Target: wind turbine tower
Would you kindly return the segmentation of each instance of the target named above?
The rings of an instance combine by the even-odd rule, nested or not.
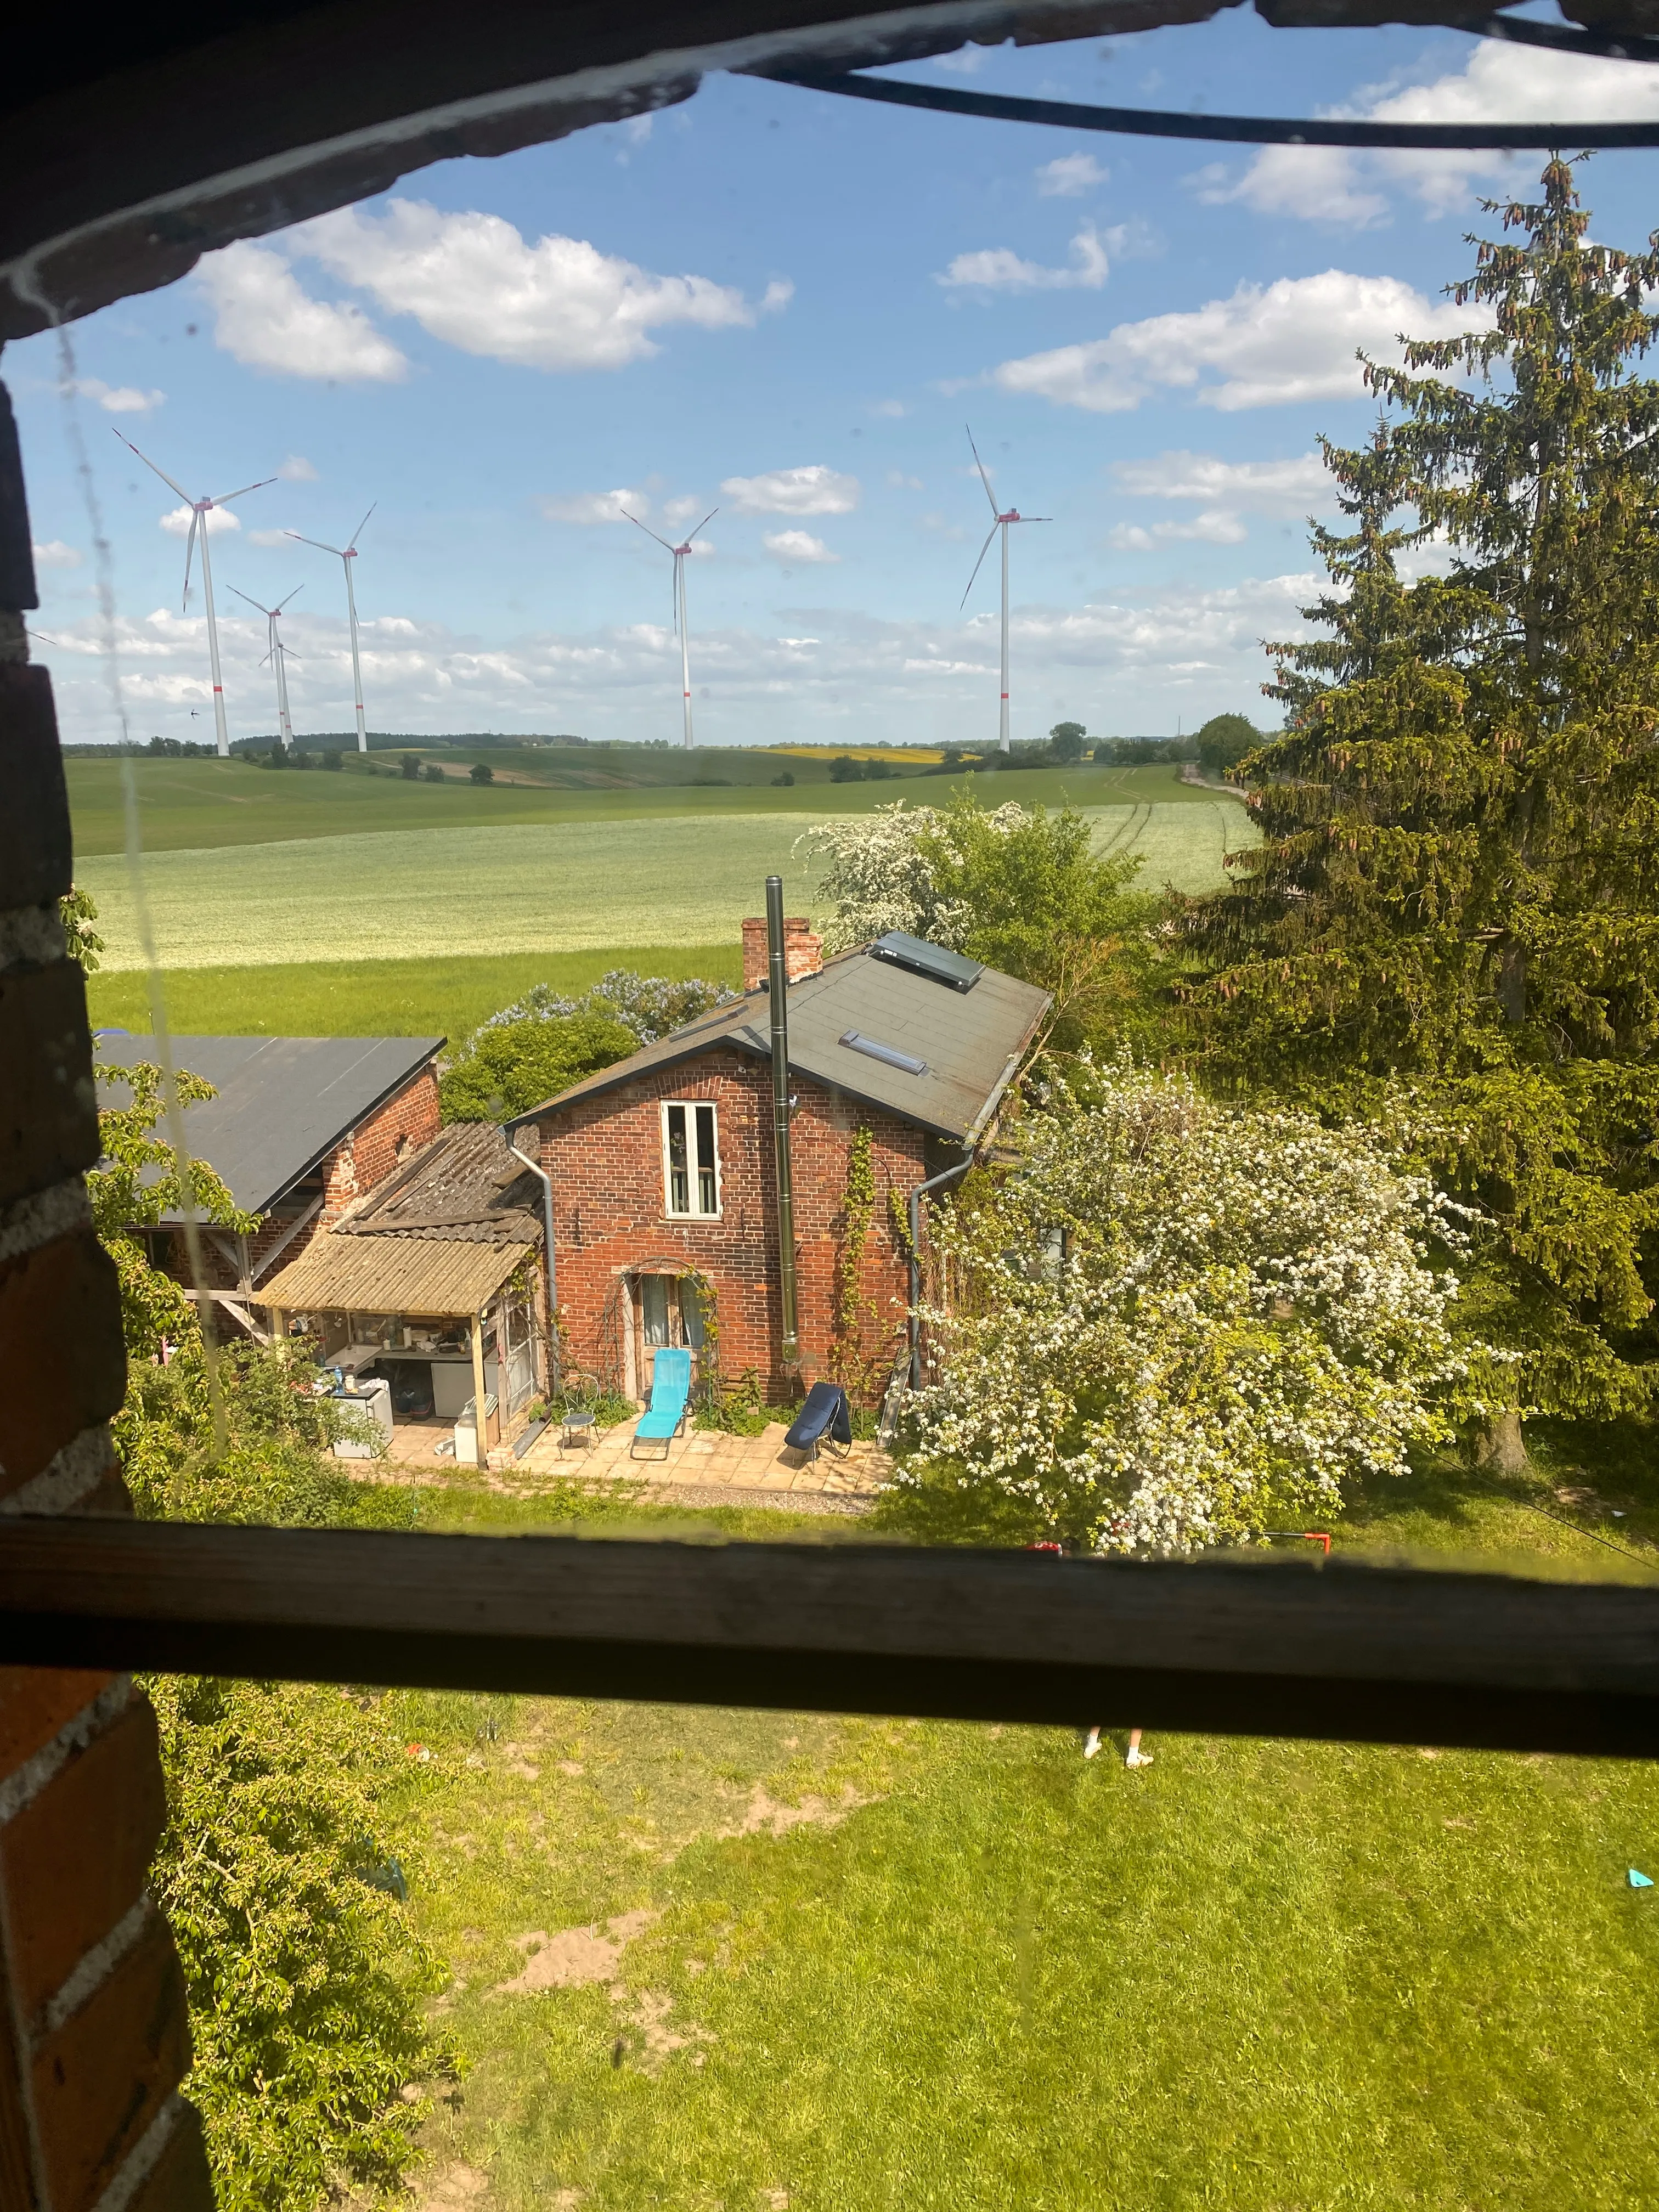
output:
[[[204,596],[209,640],[216,751],[221,757],[228,757],[229,750],[211,573],[208,520],[212,510],[277,480],[264,479],[226,495],[194,499],[112,425],[114,434],[191,508],[191,520],[188,538],[181,613],[187,603],[191,558],[199,529]]]
[[[968,433],[974,459],[994,519],[960,603],[964,607],[994,536],[1001,532],[1001,599],[1000,750],[1006,754],[1010,751],[1009,546],[1008,532],[1010,526],[1030,522],[1048,522],[1053,518],[1023,516],[1017,508],[1000,511],[969,428]]]
[[[694,744],[684,567],[685,559],[692,551],[696,538],[719,509],[711,510],[682,544],[675,546],[662,539],[637,518],[623,510],[628,518],[672,556],[674,565],[673,580],[674,624],[681,641],[684,747],[690,750]]]
[[[336,548],[289,531],[286,534],[300,542],[331,553],[343,561],[348,604],[349,636],[354,681],[354,698],[358,748],[361,754],[368,751],[360,659],[357,612],[356,608],[352,565],[358,555],[356,544],[379,502],[371,505],[345,549]]]
[[[285,662],[289,651],[281,640],[278,625],[282,613],[293,597],[304,588],[299,586],[274,608],[268,608],[234,586],[233,592],[267,617],[269,646],[266,659],[274,665],[277,697],[279,738],[285,750],[293,750],[295,744],[286,683]]]

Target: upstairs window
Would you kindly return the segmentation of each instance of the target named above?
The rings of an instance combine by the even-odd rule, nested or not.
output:
[[[710,1218],[720,1216],[720,1200],[716,1109],[713,1104],[668,1103],[662,1107],[666,1212],[672,1217]]]

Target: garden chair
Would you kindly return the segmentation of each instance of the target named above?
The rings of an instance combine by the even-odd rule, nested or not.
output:
[[[598,1377],[579,1370],[573,1370],[565,1376],[562,1392],[562,1409],[560,1418],[562,1450],[570,1449],[580,1437],[590,1449],[596,1439],[596,1403],[600,1392]]]
[[[813,1384],[798,1416],[785,1437],[785,1446],[809,1451],[815,1465],[821,1443],[827,1439],[843,1460],[849,1455],[852,1443],[849,1402],[845,1389],[836,1384],[822,1381]]]
[[[671,1441],[684,1427],[687,1416],[691,1376],[691,1353],[689,1348],[662,1348],[655,1353],[650,1406],[638,1422],[630,1446],[630,1458],[636,1455],[639,1443],[661,1442],[665,1460]]]

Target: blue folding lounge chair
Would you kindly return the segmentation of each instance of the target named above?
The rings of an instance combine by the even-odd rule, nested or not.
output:
[[[852,1443],[849,1402],[845,1390],[832,1382],[822,1382],[813,1384],[801,1409],[786,1437],[786,1446],[810,1451],[815,1463],[820,1443],[826,1439],[841,1449],[840,1455],[846,1457]]]
[[[639,1420],[630,1446],[630,1458],[635,1455],[640,1443],[661,1442],[665,1460],[671,1441],[685,1423],[690,1384],[691,1352],[685,1348],[661,1348],[655,1354],[650,1407]]]

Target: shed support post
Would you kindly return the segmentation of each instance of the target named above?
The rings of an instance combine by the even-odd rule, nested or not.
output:
[[[488,1449],[485,1401],[486,1395],[483,1351],[483,1318],[481,1311],[471,1316],[469,1329],[474,1385],[475,1438],[475,1462],[481,1470],[488,1468]]]

